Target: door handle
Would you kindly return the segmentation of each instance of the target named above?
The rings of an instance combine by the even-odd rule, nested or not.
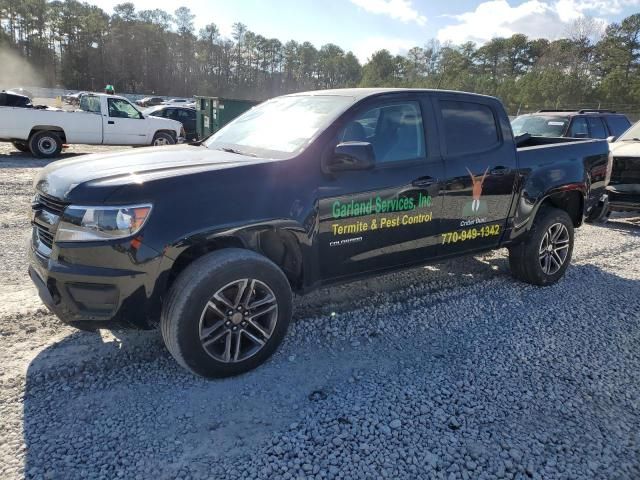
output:
[[[500,176],[501,175],[506,175],[510,170],[509,168],[502,166],[497,166],[492,169],[488,172],[492,175]]]
[[[109,119],[108,124],[112,125],[116,123],[115,122],[111,120],[110,121]]]
[[[416,187],[428,187],[436,183],[437,183],[437,179],[432,178],[434,177],[427,176],[423,176],[425,177],[420,177],[412,181],[412,185]]]

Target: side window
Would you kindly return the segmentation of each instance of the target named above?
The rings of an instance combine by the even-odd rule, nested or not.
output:
[[[577,117],[573,119],[568,135],[569,137],[578,138],[586,138],[589,136],[588,131],[587,122],[584,117]]]
[[[120,99],[115,99],[109,98],[108,103],[109,117],[123,118],[140,119],[139,112],[128,102],[124,100]]]
[[[628,129],[631,125],[629,121],[625,116],[621,115],[612,115],[605,117],[611,134],[612,135],[618,137]]]
[[[446,148],[449,155],[456,155],[487,151],[499,144],[499,136],[495,117],[491,108],[483,104],[471,102],[445,100],[439,102],[442,117]]]
[[[417,102],[408,102],[383,105],[364,112],[349,122],[338,136],[340,142],[356,141],[369,142],[373,147],[377,163],[388,163],[416,159],[425,158],[425,150],[424,131],[420,107]]]
[[[101,109],[100,100],[98,97],[90,95],[82,95],[80,98],[80,102],[79,106],[81,110],[92,113],[101,113]]]
[[[602,121],[599,117],[588,117],[587,122],[588,120],[589,127],[591,131],[591,138],[603,139],[607,137],[607,133],[604,125]]]
[[[182,110],[178,110],[178,115],[177,119],[182,122],[186,122],[195,119],[195,111]]]

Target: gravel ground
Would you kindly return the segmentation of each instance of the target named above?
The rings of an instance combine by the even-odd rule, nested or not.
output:
[[[166,351],[157,332],[79,332],[62,325],[40,305],[26,275],[25,245],[29,232],[27,217],[33,174],[46,163],[13,153],[9,145],[0,143],[0,223],[2,227],[0,329],[0,479],[268,478],[273,479],[324,478],[640,478],[640,218],[618,216],[603,227],[586,226],[578,231],[573,265],[559,284],[543,289],[517,283],[509,275],[505,252],[469,257],[317,292],[295,300],[295,320],[280,351],[264,366],[240,377],[216,381],[199,379],[180,369]],[[97,150],[92,147],[71,147],[69,155]]]

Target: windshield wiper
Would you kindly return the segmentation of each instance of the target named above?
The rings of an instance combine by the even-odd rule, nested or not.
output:
[[[217,150],[219,150],[224,151],[230,153],[253,157],[257,157],[257,155],[250,153],[244,152],[233,148],[227,147],[222,147]]]
[[[640,141],[640,139],[635,137],[633,138],[628,139],[624,139],[620,140],[623,142],[628,141]]]

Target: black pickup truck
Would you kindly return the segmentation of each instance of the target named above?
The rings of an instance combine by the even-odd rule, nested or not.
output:
[[[233,375],[252,369],[266,360],[282,341],[292,314],[292,292],[303,294],[315,288],[467,254],[507,247],[513,276],[536,285],[550,285],[561,278],[570,262],[575,229],[602,200],[611,166],[607,141],[524,137],[515,139],[502,104],[495,98],[458,92],[396,89],[347,89],[293,94],[272,99],[250,110],[202,143],[86,156],[55,162],[43,169],[35,180],[30,274],[45,304],[65,322],[82,329],[127,325],[146,329],[159,325],[168,349],[180,364],[198,374],[210,377]]]

